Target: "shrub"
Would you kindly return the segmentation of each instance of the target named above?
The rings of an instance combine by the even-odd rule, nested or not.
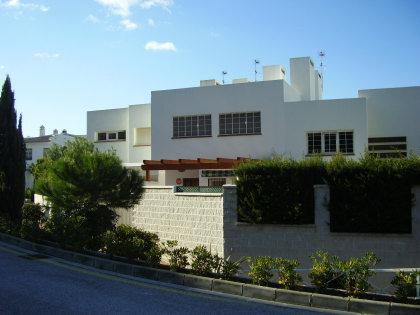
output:
[[[222,260],[221,266],[221,270],[216,273],[220,274],[220,275],[222,279],[229,280],[233,278],[240,271],[242,263],[248,259],[246,258],[241,258],[240,260],[236,261],[230,261],[230,256],[227,258]]]
[[[416,297],[416,290],[417,278],[420,274],[420,271],[404,272],[406,271],[398,271],[395,275],[391,283],[395,288],[396,286],[395,294],[398,299],[405,301],[410,297]]]
[[[11,220],[9,216],[6,214],[0,214],[0,232],[16,236],[19,236],[20,234],[20,227],[17,221],[15,220]]]
[[[378,257],[372,253],[367,253],[364,257],[360,258],[350,258],[350,259],[338,262],[338,268],[341,274],[340,279],[341,286],[346,290],[348,294],[352,296],[356,296],[364,292],[368,291],[371,287],[368,281],[370,277],[376,273],[370,270],[370,269],[377,265],[380,261]]]
[[[276,267],[275,259],[268,256],[259,256],[252,260],[250,266],[250,271],[248,274],[251,278],[252,283],[258,285],[263,286],[268,284],[270,280],[273,276],[272,270]]]
[[[314,200],[313,185],[322,182],[322,176],[325,170],[323,161],[318,158],[311,158],[299,161],[281,158],[263,161],[254,161],[240,164],[235,172],[237,176],[238,206],[238,220],[251,223],[294,224],[310,224],[314,223]]]
[[[194,248],[191,253],[192,260],[191,265],[192,270],[195,274],[204,276],[209,275],[214,271],[212,270],[218,267],[218,261],[215,262],[215,258],[207,248],[203,245],[199,245]],[[219,258],[217,255],[217,260]]]
[[[101,152],[91,143],[85,139],[77,138],[66,143],[66,146],[52,146],[44,158],[38,160],[32,169],[35,181],[35,188],[36,192],[47,197],[48,201],[51,205],[52,218],[48,225],[52,232],[53,237],[59,242],[81,248],[97,249],[101,248],[100,239],[101,235],[107,231],[114,228],[117,216],[116,209],[129,209],[139,201],[143,192],[143,179],[137,171],[123,167],[121,161],[114,151]]]
[[[154,265],[159,263],[162,255],[162,251],[159,246],[159,239],[156,234],[144,231],[140,229],[126,225],[120,225],[113,230],[106,232],[103,238],[104,242],[104,251],[109,254],[125,257],[129,259],[138,259]]]
[[[336,232],[397,233],[411,233],[411,212],[413,197],[411,191],[411,186],[420,182],[420,158],[412,157],[406,159],[400,158],[384,159],[367,155],[359,161],[346,159],[342,156],[336,156],[327,166],[327,181],[330,187],[330,201],[329,206],[331,231]]]
[[[174,271],[178,271],[187,267],[189,263],[188,264],[188,259],[189,249],[185,247],[176,247],[178,246],[178,242],[174,240],[175,241],[168,241],[164,243],[163,242],[164,249],[164,253],[168,255],[169,257],[169,261],[170,269]]]
[[[337,271],[338,261],[339,263],[338,257],[336,256],[331,257],[330,254],[324,251],[317,251],[311,256],[312,266],[311,270],[309,273],[309,278],[314,285],[320,290],[324,290],[328,288],[336,288],[338,285],[337,281],[339,274]]]
[[[279,277],[278,282],[281,286],[287,289],[290,289],[294,287],[302,281],[301,276],[297,273],[295,269],[299,266],[299,262],[297,260],[293,260],[284,258],[274,258],[274,264],[278,272]]]
[[[22,208],[22,220],[20,233],[21,237],[26,239],[33,240],[38,240],[42,238],[43,234],[43,230],[41,229],[41,225],[44,221],[44,214],[41,205],[37,204],[29,203],[25,203]]]

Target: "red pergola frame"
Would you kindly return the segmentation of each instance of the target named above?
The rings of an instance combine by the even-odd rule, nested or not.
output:
[[[223,158],[209,159],[205,158],[191,159],[165,160],[167,159],[155,160],[144,160],[141,168],[146,171],[157,170],[176,170],[180,171],[198,169],[231,169],[240,164],[241,163],[252,160],[248,158],[239,157],[235,159]]]

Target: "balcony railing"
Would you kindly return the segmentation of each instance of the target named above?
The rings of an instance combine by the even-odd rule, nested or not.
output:
[[[176,186],[176,192],[179,193],[223,193],[223,187],[217,186],[212,187],[206,186]]]

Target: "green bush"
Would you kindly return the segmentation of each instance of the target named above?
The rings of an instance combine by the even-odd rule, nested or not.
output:
[[[189,249],[185,247],[176,247],[178,246],[178,242],[174,240],[175,241],[168,241],[164,243],[163,244],[164,249],[164,253],[168,255],[169,257],[169,261],[170,269],[174,271],[178,271],[184,269],[188,266],[188,259]]]
[[[241,264],[247,260],[246,258],[243,258],[237,261],[231,261],[229,256],[228,258],[222,260],[221,262],[221,266],[220,271],[217,271],[218,274],[220,274],[221,278],[227,280],[229,280],[233,278],[241,269]]]
[[[356,296],[369,290],[371,286],[368,281],[370,277],[376,273],[370,270],[370,269],[376,266],[380,261],[380,260],[375,254],[371,253],[367,253],[364,257],[360,258],[351,258],[347,260],[341,261],[338,262],[338,268],[341,274],[339,281],[342,288],[346,290],[348,294],[352,296]]]
[[[216,254],[215,257],[205,246],[199,245],[194,248],[191,252],[191,257],[192,259],[191,264],[191,268],[194,274],[206,276],[212,274],[214,269],[218,268],[219,258]]]
[[[337,256],[330,256],[330,254],[324,251],[317,251],[311,256],[312,266],[311,270],[308,275],[313,285],[314,285],[320,290],[324,290],[328,288],[334,288],[338,287],[338,283],[339,274],[337,271],[338,263],[339,261]]]
[[[313,188],[314,184],[322,183],[322,177],[325,171],[324,164],[320,158],[310,158],[298,161],[290,159],[277,158],[272,160],[258,161],[254,161],[240,164],[235,172],[237,177],[238,205],[238,220],[251,223],[290,224],[310,224],[314,223],[314,197]]]
[[[404,272],[406,271],[400,271],[396,273],[396,274],[391,283],[396,288],[395,293],[396,297],[402,301],[406,301],[410,297],[416,297],[416,290],[417,278],[420,274],[420,271]]]
[[[106,253],[118,256],[122,256],[131,259],[138,259],[153,265],[160,263],[161,257],[163,252],[159,245],[159,239],[156,234],[144,231],[140,229],[126,225],[119,225],[113,230],[106,232],[103,238],[104,244],[104,250]]]
[[[43,213],[41,205],[37,204],[29,203],[25,203],[22,208],[22,220],[20,233],[21,237],[30,240],[37,240],[41,239],[43,235],[43,231],[41,225],[45,220],[44,213]]]
[[[295,269],[299,266],[299,261],[295,260],[283,258],[274,258],[274,265],[278,272],[278,282],[282,287],[286,289],[290,289],[296,287],[302,280],[301,276],[297,272]]]
[[[20,226],[16,220],[12,220],[7,214],[0,214],[0,232],[3,233],[9,234],[15,236],[19,236],[20,234]]]
[[[272,270],[276,267],[276,263],[274,258],[267,256],[260,256],[251,260],[249,275],[253,284],[263,286],[268,285],[269,281],[273,276],[273,272]]]
[[[332,232],[356,232],[379,233],[411,233],[411,211],[413,199],[411,186],[420,183],[420,158],[416,157],[404,158],[382,159],[367,155],[359,161],[350,160],[338,155],[327,165],[327,181],[330,187],[330,201],[329,205],[330,215],[330,227]]]

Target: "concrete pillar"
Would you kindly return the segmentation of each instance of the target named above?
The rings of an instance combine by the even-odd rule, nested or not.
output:
[[[330,233],[330,214],[328,208],[329,201],[330,195],[330,190],[328,185],[314,185],[314,193],[315,205],[314,209],[315,219],[315,224],[317,233],[324,235]]]

